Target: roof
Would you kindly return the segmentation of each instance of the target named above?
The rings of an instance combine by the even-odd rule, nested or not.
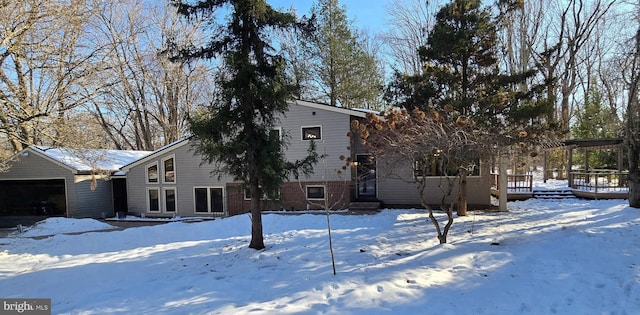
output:
[[[372,112],[367,110],[361,109],[351,109],[333,106],[325,104],[322,104],[305,101],[299,100],[290,103],[294,104],[307,107],[324,110],[345,114],[362,118],[366,117],[367,112]]]
[[[31,146],[26,149],[50,159],[68,168],[77,172],[85,171],[98,170],[117,171],[123,166],[134,161],[142,158],[152,153],[151,151],[121,150],[91,149],[58,148],[43,146]]]
[[[584,148],[594,148],[613,147],[618,146],[624,143],[624,140],[620,138],[602,138],[600,139],[573,139],[567,140],[563,142],[563,146],[570,146]]]

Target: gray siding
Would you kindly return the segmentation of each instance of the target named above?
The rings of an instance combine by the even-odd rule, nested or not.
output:
[[[177,211],[176,215],[185,216],[201,215],[201,213],[195,213],[194,194],[194,187],[225,187],[226,182],[231,182],[232,178],[228,176],[223,176],[219,181],[216,175],[210,175],[214,165],[200,165],[202,161],[200,155],[195,156],[192,147],[193,142],[189,141],[184,144],[172,150],[168,150],[162,154],[153,156],[152,159],[146,159],[141,163],[131,168],[127,174],[128,211],[137,214],[147,211],[147,188],[159,188],[162,195],[163,189],[176,189],[177,207]],[[154,184],[146,183],[146,169],[148,165],[157,163],[159,167],[159,173],[162,174],[162,161],[175,155],[175,169],[176,183],[163,183],[162,180]],[[164,213],[162,205],[164,201],[161,196],[161,212]]]
[[[76,203],[76,211],[74,211],[74,217],[79,218],[91,217],[94,218],[100,218],[104,216],[109,217],[114,216],[113,196],[112,189],[112,184],[108,177],[97,175],[96,178],[96,186],[94,190],[91,190],[91,175],[79,175],[75,177]]]
[[[230,176],[222,176],[219,180],[217,175],[212,175],[211,170],[216,166],[208,164],[202,165],[201,156],[194,156],[191,140],[142,160],[138,162],[127,171],[127,179],[128,211],[135,214],[147,212],[147,188],[158,188],[162,194],[164,188],[175,188],[177,193],[177,215],[184,216],[203,215],[195,212],[194,195],[194,187],[224,187],[225,202],[229,201],[227,183],[232,183],[234,179]],[[347,134],[350,124],[350,116],[325,110],[311,108],[290,103],[289,110],[285,117],[281,117],[279,126],[288,140],[289,145],[286,150],[285,157],[291,161],[305,159],[310,142],[302,139],[302,126],[322,126],[322,139],[316,141],[316,149],[319,154],[326,155],[326,159],[316,165],[314,174],[309,178],[301,177],[301,181],[340,181],[350,176],[350,168],[341,175],[336,174],[346,162],[340,156],[349,157],[350,140]],[[159,167],[159,173],[162,174],[162,160],[175,155],[176,184],[157,183],[151,184],[146,183],[146,167],[156,163]],[[160,202],[162,210],[163,201],[161,196]],[[292,177],[289,181],[296,182]],[[227,204],[224,211],[228,211]]]
[[[416,184],[408,182],[412,180],[412,167],[409,163],[405,166],[397,166],[392,170],[385,166],[384,160],[377,163],[378,171],[378,198],[387,205],[421,205],[421,199],[417,192]],[[490,183],[491,179],[488,166],[484,162],[481,168],[481,176],[474,176],[468,177],[467,188],[467,202],[469,205],[482,206],[486,206],[490,205]],[[439,177],[429,177],[427,186],[425,189],[425,197],[429,204],[434,205],[439,205],[442,198],[442,190],[438,187],[446,184],[446,180]],[[452,196],[457,197],[458,191],[456,183]]]
[[[315,141],[316,145],[316,151],[321,155],[326,155],[324,161],[320,161],[314,168],[314,174],[309,178],[299,178],[304,181],[341,180],[345,177],[349,178],[350,174],[350,169],[339,176],[336,171],[341,169],[346,161],[340,160],[340,156],[350,157],[350,152],[348,148],[350,145],[350,139],[347,135],[350,128],[350,116],[345,114],[302,106],[291,103],[285,117],[281,118],[281,127],[288,139],[289,145],[286,151],[285,155],[288,160],[292,161],[304,159],[307,155],[310,140],[302,140],[302,127],[309,126],[321,126],[322,130],[322,139]],[[292,177],[291,181],[296,181]]]

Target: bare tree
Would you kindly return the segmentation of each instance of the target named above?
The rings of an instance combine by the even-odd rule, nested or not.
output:
[[[389,30],[381,37],[386,44],[387,54],[391,59],[393,64],[391,66],[394,70],[411,75],[417,75],[422,73],[422,63],[417,53],[420,47],[426,46],[427,34],[431,29],[435,22],[435,14],[446,1],[440,0],[433,1],[417,0],[391,0],[386,8],[388,16],[387,24]]]
[[[466,206],[466,178],[479,166],[479,162],[490,155],[494,150],[492,145],[495,141],[492,136],[479,130],[472,120],[453,111],[433,111],[426,113],[416,108],[412,112],[393,110],[386,112],[381,117],[371,113],[367,115],[367,121],[360,123],[356,120],[352,124],[352,130],[357,133],[366,147],[375,155],[379,165],[383,164],[388,176],[392,176],[415,184],[423,207],[428,210],[430,219],[436,229],[438,238],[441,244],[447,242],[447,235],[453,223],[454,203],[459,202],[461,208]],[[439,187],[442,191],[442,195],[439,209],[435,209],[429,203],[425,195],[429,176],[437,176],[441,180]],[[439,210],[447,216],[443,227],[436,216],[436,210]]]
[[[98,75],[100,85],[87,88],[99,90],[99,97],[94,98],[90,109],[101,124],[116,148],[152,150],[177,140],[188,130],[186,116],[194,106],[207,104],[212,94],[207,76],[210,71],[201,61],[170,61],[172,45],[181,45],[193,40],[198,40],[198,24],[189,24],[180,19],[173,8],[164,3],[159,4],[127,0],[102,2],[97,13],[93,29],[95,33],[95,41],[109,48],[109,53],[105,55],[103,66],[104,70]]]
[[[604,22],[616,0],[606,1],[601,0],[591,1],[575,0],[567,1],[552,1],[540,0],[529,2],[525,9],[529,18],[528,45],[533,50],[529,52],[533,57],[536,66],[540,71],[543,80],[547,85],[548,98],[556,101],[557,107],[555,120],[559,123],[559,134],[568,135],[572,110],[575,99],[577,86],[579,86],[580,72],[584,70],[583,51],[589,47],[589,41],[600,24]]]
[[[345,198],[347,193],[346,186],[347,179],[344,176],[344,172],[353,165],[347,160],[345,164],[340,170],[333,170],[334,175],[335,174],[343,179],[343,184],[338,191],[333,190],[329,181],[330,174],[327,166],[328,164],[326,159],[327,157],[326,153],[319,157],[323,166],[324,175],[323,178],[325,179],[324,184],[325,190],[324,199],[320,200],[312,199],[307,198],[307,204],[315,208],[320,208],[324,210],[326,218],[329,242],[329,246],[332,264],[333,274],[337,274],[335,263],[335,259],[331,229],[331,222],[330,217],[331,211],[345,205]],[[300,180],[298,182],[300,190],[304,194],[306,195],[305,188]],[[342,160],[346,159],[343,155]]]
[[[68,113],[86,102],[86,95],[76,93],[95,70],[94,65],[99,46],[89,44],[83,39],[83,35],[91,7],[82,1],[60,1],[27,0],[23,1],[4,1],[0,3],[0,131],[4,141],[9,142],[14,152],[22,150],[27,145],[38,144],[61,145],[61,135],[64,131]]]
[[[630,61],[627,74],[628,94],[627,111],[626,140],[628,147],[629,173],[629,206],[636,208],[640,208],[640,27],[639,26],[634,37],[631,41],[632,45],[628,56]],[[640,7],[640,3],[637,3],[634,19],[640,26]]]

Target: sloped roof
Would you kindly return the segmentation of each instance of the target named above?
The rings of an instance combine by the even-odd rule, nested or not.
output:
[[[31,146],[24,150],[30,150],[35,153],[46,157],[68,168],[79,172],[95,170],[116,171],[125,165],[142,158],[152,153],[151,151],[119,150],[85,149],[58,148],[43,146]]]
[[[323,104],[306,101],[300,100],[294,101],[289,104],[294,104],[306,107],[318,109],[335,112],[363,118],[365,118],[368,112],[376,112],[364,109],[351,109],[339,107],[332,106],[327,104]]]

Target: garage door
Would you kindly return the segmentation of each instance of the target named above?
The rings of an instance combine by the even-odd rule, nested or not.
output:
[[[20,216],[27,215],[64,215],[66,212],[65,181],[62,179],[53,179],[49,180],[10,180],[0,181],[0,215]]]

